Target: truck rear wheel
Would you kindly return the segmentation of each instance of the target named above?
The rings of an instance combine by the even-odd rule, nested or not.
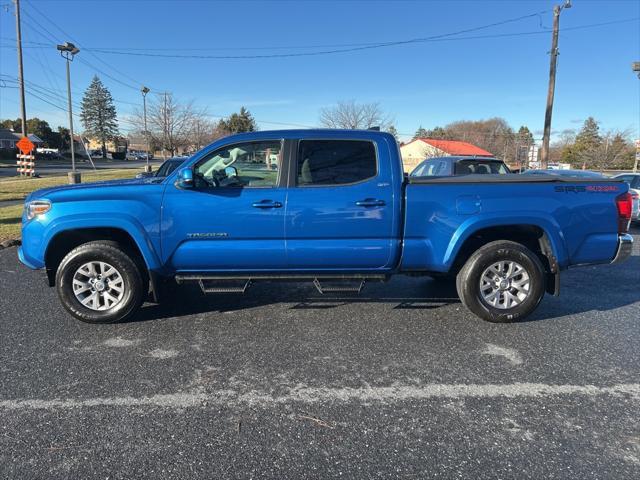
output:
[[[59,297],[65,309],[76,318],[86,323],[112,323],[125,319],[137,311],[142,304],[148,290],[148,281],[133,257],[115,242],[105,241],[94,241],[80,245],[67,254],[59,265],[56,275],[56,286]]]
[[[463,304],[473,313],[484,320],[500,323],[512,322],[526,317],[536,309],[545,293],[545,270],[537,255],[521,244],[510,241],[494,241],[485,245],[472,254],[458,274],[456,280],[457,292]]]

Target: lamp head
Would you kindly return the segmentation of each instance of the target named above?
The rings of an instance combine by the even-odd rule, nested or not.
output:
[[[65,42],[64,44],[58,44],[56,48],[62,53],[63,52],[68,52],[72,55],[76,55],[80,50],[73,43],[69,42]]]

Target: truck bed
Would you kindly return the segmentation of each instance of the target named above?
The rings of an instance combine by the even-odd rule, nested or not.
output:
[[[470,175],[454,177],[408,177],[405,181],[404,247],[401,269],[407,271],[424,269],[437,272],[448,272],[464,242],[474,235],[482,235],[483,230],[500,227],[509,229],[530,228],[547,237],[561,270],[571,265],[610,262],[615,255],[618,243],[615,197],[626,191],[625,183],[616,180],[578,179],[557,176],[541,177],[513,175]]]

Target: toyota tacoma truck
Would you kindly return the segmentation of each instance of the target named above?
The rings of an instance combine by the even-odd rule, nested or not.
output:
[[[247,133],[222,138],[194,155],[168,177],[114,181],[55,187],[33,192],[25,201],[19,259],[31,269],[46,269],[49,285],[56,288],[64,309],[81,321],[96,323],[115,322],[135,314],[145,300],[160,301],[168,282],[197,282],[205,293],[245,292],[256,281],[311,281],[322,292],[359,292],[366,282],[384,281],[397,274],[455,278],[460,301],[477,316],[496,323],[519,320],[534,311],[546,293],[559,294],[560,272],[572,266],[624,261],[631,253],[632,238],[628,233],[632,202],[626,182],[605,179],[490,175],[405,177],[397,142],[391,134],[365,130],[290,130]]]

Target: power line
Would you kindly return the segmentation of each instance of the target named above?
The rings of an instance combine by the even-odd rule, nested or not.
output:
[[[151,48],[129,47],[99,47],[83,46],[83,51],[88,51],[115,54],[122,54],[132,51],[131,55],[141,55],[134,51],[146,52],[161,51],[206,51],[225,50],[229,51],[254,50],[300,49],[321,48],[362,47],[382,47],[409,42],[414,43],[421,43],[441,41],[471,40],[523,36],[549,33],[547,28],[540,30],[471,36],[444,38],[440,39],[427,37],[421,39],[405,40],[390,42],[351,43],[341,44],[309,45],[300,45],[260,47],[255,46],[249,47],[209,47],[205,48],[195,47],[171,47]],[[563,31],[571,31],[638,21],[640,17],[628,18],[564,28]],[[30,42],[24,42],[24,48],[52,48],[56,43]],[[208,58],[256,58],[256,56],[211,56]],[[0,37],[0,39],[14,42],[15,38],[7,37]],[[311,52],[303,55],[316,55],[328,52]],[[15,48],[12,44],[0,45],[4,48]],[[455,33],[442,35],[457,35]],[[266,54],[263,58],[270,58]],[[177,59],[184,56],[176,56]]]
[[[91,63],[87,60],[81,57],[77,57],[78,61],[86,65],[105,76],[118,83],[126,87],[136,90],[138,90],[138,87],[123,81],[102,70]],[[55,36],[34,17],[25,11],[25,15],[45,32],[49,35],[50,39],[55,43],[57,42]],[[95,55],[89,51],[89,54],[95,57]],[[30,28],[32,26],[25,22]],[[70,36],[69,38],[73,40]]]
[[[57,28],[61,33],[74,42],[79,45],[80,43],[65,31],[57,24],[52,22],[53,26]],[[117,71],[117,69],[100,58],[93,53],[89,52],[91,56],[92,56],[112,70]],[[50,20],[43,12],[30,2],[29,3],[32,8],[44,19],[50,21]],[[121,72],[118,72],[122,75],[132,81],[137,85],[131,88],[138,89],[141,84],[138,80],[131,77]]]
[[[456,33],[418,39],[370,44],[365,46],[308,52],[296,52],[261,54],[243,55],[215,55],[158,53],[134,51],[127,49],[85,48],[85,50],[112,55],[165,58],[188,59],[258,59],[299,57],[327,55],[345,53],[421,43],[432,43],[446,41],[454,41],[512,37],[547,34],[546,30],[531,31],[496,34],[446,38],[446,35],[456,35]],[[577,26],[563,29],[564,32],[639,21],[640,17]]]

